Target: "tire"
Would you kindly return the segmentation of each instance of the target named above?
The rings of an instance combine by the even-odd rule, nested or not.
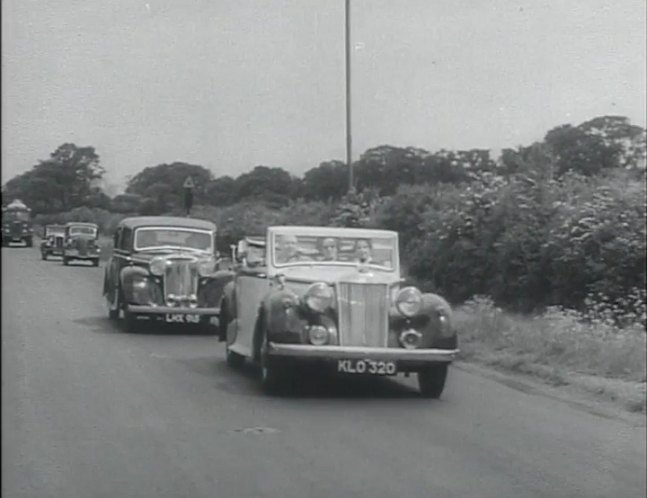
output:
[[[26,239],[25,237],[25,241],[26,247],[28,247],[29,248],[33,246],[33,241],[32,237],[27,237]]]
[[[92,266],[97,267],[99,266],[99,259],[96,259],[92,260]]]
[[[68,266],[69,264],[69,258],[65,257],[66,256],[63,256],[62,263],[64,266]]]
[[[245,357],[231,350],[227,346],[226,351],[226,362],[228,366],[234,369],[241,369],[245,362]]]
[[[419,389],[423,397],[434,399],[439,399],[444,389],[448,370],[448,364],[434,364],[417,373],[418,377]]]
[[[106,299],[108,307],[108,316],[110,320],[118,320],[120,315],[120,309],[121,305],[119,297],[119,290],[117,289],[112,303],[108,302],[106,294]],[[117,309],[112,309],[113,306]]]
[[[131,312],[124,308],[123,327],[124,331],[128,333],[136,333],[137,329],[138,322],[136,314]]]
[[[284,383],[284,369],[270,362],[267,354],[268,344],[267,334],[263,333],[263,340],[259,357],[260,363],[260,378],[261,388],[268,394],[275,394],[279,392]]]
[[[229,320],[227,308],[225,302],[221,302],[220,315],[218,318],[219,321],[218,326],[218,330],[219,342],[225,342],[227,339],[227,329],[229,324]]]
[[[47,260],[48,256],[49,255],[45,252],[42,252],[41,255],[42,256],[42,260]]]

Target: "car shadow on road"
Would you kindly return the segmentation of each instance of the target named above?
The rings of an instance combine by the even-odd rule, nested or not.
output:
[[[136,327],[133,331],[127,331],[123,320],[112,320],[105,316],[103,317],[91,317],[74,320],[74,323],[90,327],[93,332],[104,333],[116,333],[138,335],[166,335],[201,336],[216,336],[215,328],[207,331],[199,327],[188,327],[180,325],[161,323],[157,321],[139,320]]]
[[[260,385],[258,368],[250,364],[246,364],[239,368],[233,369],[227,365],[225,361],[218,361],[213,363],[213,374],[218,378],[226,378],[232,374],[238,375],[247,382],[242,383],[220,383],[218,388],[224,388],[230,392],[244,390],[257,396],[281,399],[392,399],[422,399],[418,391],[391,378],[370,376],[351,376],[319,371],[315,368],[307,368],[303,367],[294,369],[292,374],[285,379],[276,393],[268,394],[263,391]]]

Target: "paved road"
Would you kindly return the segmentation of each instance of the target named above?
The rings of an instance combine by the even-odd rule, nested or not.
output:
[[[2,496],[7,498],[254,497],[292,498],[346,496],[359,497],[490,498],[553,497],[645,497],[645,429],[618,419],[597,416],[562,401],[518,390],[455,368],[450,373],[447,394],[442,402],[419,399],[413,379],[366,382],[323,381],[296,386],[284,397],[271,398],[260,393],[251,371],[231,372],[224,363],[223,347],[212,337],[158,330],[134,335],[124,333],[107,320],[100,292],[103,267],[63,267],[58,261],[40,262],[36,249],[2,249]]]

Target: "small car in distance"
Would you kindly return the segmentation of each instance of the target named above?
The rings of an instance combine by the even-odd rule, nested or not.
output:
[[[65,225],[45,225],[44,230],[44,237],[40,245],[41,256],[43,260],[47,260],[49,256],[62,256],[64,251],[65,237]]]
[[[424,397],[439,398],[444,389],[449,365],[458,353],[456,333],[452,324],[452,309],[445,299],[435,294],[424,293],[412,286],[402,286],[398,253],[398,234],[392,231],[349,228],[276,226],[268,228],[263,244],[242,240],[236,249],[234,256],[238,264],[225,288],[221,305],[220,339],[226,341],[227,363],[234,368],[249,360],[259,366],[261,385],[269,391],[276,389],[300,364],[316,364],[322,372],[326,370],[345,375],[390,375],[417,373],[419,388]]]
[[[215,247],[216,225],[210,221],[190,218],[157,216],[128,217],[120,222],[115,232],[113,253],[106,265],[103,288],[110,318],[116,320],[122,316],[126,330],[134,331],[139,320],[152,320],[172,324],[186,325],[206,331],[216,331],[210,321],[219,316],[219,305],[224,283],[218,270],[219,259]]]
[[[93,223],[81,222],[70,222],[65,225],[65,241],[63,249],[62,258],[63,265],[68,265],[70,261],[90,261],[93,266],[98,266],[100,257],[100,249],[98,245],[98,225]]]

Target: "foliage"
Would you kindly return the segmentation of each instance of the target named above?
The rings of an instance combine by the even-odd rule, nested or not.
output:
[[[559,306],[552,306],[533,316],[511,314],[501,309],[487,296],[475,296],[455,310],[454,322],[461,340],[461,351],[463,356],[497,366],[542,376],[557,383],[574,382],[577,377],[570,372],[595,376],[620,379],[642,384],[642,389],[633,389],[633,399],[626,399],[628,408],[644,410],[646,370],[646,359],[645,352],[647,337],[644,326],[634,323],[624,327],[596,318],[593,310],[582,312]],[[631,316],[624,322],[631,323]],[[598,389],[601,384],[593,384]]]
[[[182,205],[184,192],[183,184],[190,175],[195,185],[193,191],[195,202],[201,202],[205,200],[205,194],[212,179],[212,172],[202,166],[179,162],[169,163],[146,168],[129,180],[125,193],[138,195],[142,197],[142,202],[145,202],[145,210],[147,214],[160,214],[168,210]]]
[[[49,224],[63,224],[75,221],[96,223],[101,233],[107,235],[112,235],[119,221],[123,219],[126,215],[111,212],[107,210],[98,208],[79,207],[67,212],[51,214],[40,214],[34,217],[34,224],[42,226]]]
[[[3,188],[3,199],[11,200],[18,197],[29,206],[35,214],[65,211],[91,203],[102,203],[97,196],[99,192],[97,184],[103,176],[104,171],[94,147],[79,147],[72,143],[64,143],[51,153],[49,159],[41,161],[30,170],[9,180]]]
[[[302,195],[307,200],[324,201],[341,199],[348,189],[348,166],[344,163],[340,161],[329,161],[321,163],[318,167],[310,169],[305,173],[302,184]]]

